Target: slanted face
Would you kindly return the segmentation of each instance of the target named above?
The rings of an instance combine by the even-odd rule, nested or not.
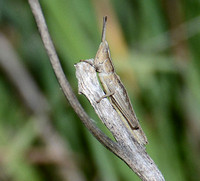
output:
[[[102,41],[99,47],[98,51],[95,57],[94,63],[95,69],[96,67],[97,72],[102,73],[109,73],[114,72],[114,68],[112,64],[110,56],[110,52],[109,47],[107,41],[104,41],[103,43]]]

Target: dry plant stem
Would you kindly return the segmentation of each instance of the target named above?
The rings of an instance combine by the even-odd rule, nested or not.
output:
[[[164,180],[162,175],[153,161],[148,155],[145,150],[145,148],[132,139],[131,135],[123,124],[119,115],[112,106],[107,98],[102,99],[98,104],[97,100],[104,95],[105,95],[101,88],[101,87],[98,81],[96,72],[94,68],[90,64],[83,62],[79,62],[81,63],[76,64],[76,76],[78,80],[79,92],[85,95],[88,99],[98,115],[103,122],[112,133],[115,138],[117,142],[123,149],[123,153],[118,156],[125,161],[132,170],[143,180]]]
[[[38,0],[29,0],[30,5],[43,41],[45,47],[51,62],[53,68],[60,85],[66,97],[77,114],[85,125],[90,131],[102,144],[119,157],[126,162],[131,169],[144,181],[159,181],[164,180],[162,175],[154,163],[142,147],[133,141],[130,137],[126,129],[121,125],[116,113],[110,104],[108,100],[104,99],[99,104],[96,104],[97,98],[98,100],[103,93],[101,89],[100,92],[96,92],[97,90],[93,90],[88,86],[90,86],[88,81],[84,86],[84,81],[87,77],[83,76],[82,78],[82,73],[85,73],[84,69],[91,69],[92,74],[90,74],[93,78],[96,73],[89,64],[85,63],[81,63],[76,65],[76,69],[80,65],[85,65],[86,67],[77,71],[77,76],[79,80],[79,91],[84,92],[84,87],[88,87],[89,94],[88,98],[94,107],[96,112],[100,115],[102,114],[102,120],[112,132],[118,142],[118,143],[114,142],[109,138],[100,130],[98,128],[85,112],[74,94],[65,76],[60,64],[47,28]],[[108,121],[112,116],[109,115],[113,115],[113,119],[118,119],[116,123],[112,122],[112,124]],[[106,106],[108,109],[104,116],[101,112],[106,110],[102,107]],[[94,79],[89,80],[96,85],[98,81]],[[124,134],[120,134],[119,130],[121,129]],[[80,88],[82,83],[83,85],[81,90]],[[119,137],[123,135],[123,139]],[[108,110],[113,111],[108,113]],[[109,117],[105,118],[106,114]],[[120,126],[120,129],[116,127]]]
[[[16,87],[17,92],[20,94],[24,104],[27,106],[32,113],[34,117],[34,123],[37,132],[45,144],[46,151],[45,156],[41,154],[40,155],[43,159],[48,157],[49,160],[54,160],[58,169],[60,175],[64,181],[70,180],[85,181],[85,179],[83,175],[79,169],[67,144],[54,129],[50,122],[52,122],[49,117],[48,112],[50,107],[47,101],[39,89],[32,77],[26,69],[21,62],[22,62],[13,48],[9,42],[4,35],[0,33],[0,66],[10,80],[12,84]]]
[[[32,12],[34,16],[44,45],[51,62],[53,69],[61,87],[65,95],[72,107],[80,118],[84,124],[97,139],[106,147],[114,153],[118,155],[118,152],[120,152],[120,147],[103,133],[94,123],[92,119],[86,114],[75,95],[72,90],[71,86],[66,78],[61,66],[57,55],[53,44],[50,36],[48,30],[42,11],[39,3],[38,0],[29,0],[29,2]]]

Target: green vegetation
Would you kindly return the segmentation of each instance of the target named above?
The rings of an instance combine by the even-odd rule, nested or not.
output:
[[[199,13],[200,5],[199,1],[179,0],[169,1],[165,0],[161,1],[117,0],[104,1],[74,0],[44,0],[40,1],[47,23],[48,27],[66,75],[80,101],[88,114],[95,120],[97,124],[104,132],[108,132],[98,119],[89,103],[84,96],[78,95],[78,91],[74,65],[81,59],[86,59],[94,57],[100,43],[102,19],[103,15],[108,15],[108,30],[107,37],[116,71],[120,76],[128,91],[134,108],[148,139],[147,151],[156,163],[166,179],[172,181],[197,181],[200,177],[200,86],[200,53],[199,49],[200,41],[200,18]],[[52,181],[67,180],[69,175],[65,169],[74,170],[76,176],[87,180],[118,181],[140,180],[137,176],[120,160],[103,147],[86,129],[71,108],[60,89],[43,46],[34,20],[27,1],[17,0],[0,0],[0,38],[4,37],[12,44],[11,51],[15,51],[18,59],[12,61],[19,61],[34,81],[30,83],[38,87],[39,94],[44,96],[47,101],[46,106],[42,111],[48,118],[48,123],[52,128],[51,132],[58,136],[56,140],[62,140],[60,144],[55,143],[45,132],[46,127],[40,114],[34,111],[24,99],[22,94],[0,61],[0,175],[0,180],[5,181]],[[55,151],[61,144],[66,153],[57,158]],[[9,51],[2,51],[5,46],[0,46],[0,58],[2,62],[4,55],[12,55]],[[17,78],[20,73],[14,71],[13,73]],[[42,106],[38,101],[38,108]],[[22,88],[26,91],[26,86]]]

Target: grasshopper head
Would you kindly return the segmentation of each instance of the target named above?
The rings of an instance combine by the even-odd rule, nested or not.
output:
[[[107,16],[106,15],[103,19],[103,25],[102,36],[101,43],[97,52],[96,57],[95,55],[94,65],[96,69],[99,73],[108,73],[106,74],[113,72],[114,72],[114,68],[112,64],[110,56],[110,52],[108,44],[106,40],[105,41],[106,29]]]

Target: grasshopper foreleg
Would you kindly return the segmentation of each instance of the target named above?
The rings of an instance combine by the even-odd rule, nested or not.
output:
[[[105,95],[100,98],[98,99],[100,100],[95,101],[98,103],[103,99],[111,96],[115,93],[113,92],[109,92],[111,93],[106,93]]]
[[[80,60],[80,62],[84,62],[90,64],[93,68],[94,66],[94,60],[92,59],[88,59],[86,60]]]

